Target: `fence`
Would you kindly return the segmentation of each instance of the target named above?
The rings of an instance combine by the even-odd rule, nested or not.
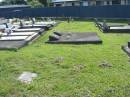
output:
[[[57,7],[41,8],[30,8],[10,10],[3,10],[2,12],[0,8],[0,13],[1,11],[0,16],[0,17],[4,17],[8,18],[17,17],[21,18],[28,17],[78,17],[83,18],[81,17],[92,18],[125,18],[123,19],[128,18],[130,18],[130,5],[114,5],[110,6],[85,6],[87,7],[82,6],[78,7],[74,6],[70,7]]]

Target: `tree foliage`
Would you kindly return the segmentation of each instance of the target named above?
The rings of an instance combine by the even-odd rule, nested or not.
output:
[[[1,3],[4,5],[17,4],[25,4],[27,2],[23,0],[3,0]]]
[[[32,6],[33,7],[40,7],[47,6],[47,0],[3,0],[3,2],[1,2],[1,5],[5,5],[16,4],[27,4]]]
[[[42,3],[38,1],[40,0],[28,0],[27,3],[27,4],[32,6],[33,7],[43,7],[45,5]]]

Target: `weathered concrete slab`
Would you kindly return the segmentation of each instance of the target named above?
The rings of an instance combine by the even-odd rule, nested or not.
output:
[[[15,41],[11,41],[7,40],[9,41],[0,41],[0,49],[18,49],[26,45],[27,43],[27,42],[23,40],[17,41],[19,40]]]
[[[94,43],[94,44],[98,43],[102,43],[102,41],[99,37],[95,32],[91,32],[77,33],[76,32],[74,33],[75,32],[71,33],[72,32],[68,33],[62,32],[64,33],[59,33],[59,35],[57,34],[55,34],[54,38],[54,42],[53,39],[50,39],[54,36],[50,36],[50,38],[48,42],[46,43],[72,43],[76,44],[81,43]]]
[[[38,33],[35,33],[29,36],[22,36],[22,37],[20,36],[20,37],[17,36],[17,37],[16,36],[14,37],[13,35],[12,37],[11,36],[7,38],[7,37],[6,38],[4,37],[4,38],[0,38],[0,49],[19,49],[19,48],[23,47],[29,43],[33,40],[37,39],[38,38],[38,36],[41,36]],[[11,37],[11,38],[10,37]]]

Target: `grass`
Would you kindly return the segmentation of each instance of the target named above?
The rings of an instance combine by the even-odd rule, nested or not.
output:
[[[130,60],[126,54],[122,51],[121,46],[127,43],[130,38],[130,34],[106,34],[102,33],[99,29],[95,27],[94,23],[90,21],[88,22],[75,21],[69,23],[63,22],[53,29],[49,31],[46,35],[41,37],[33,43],[21,49],[17,52],[11,51],[0,51],[0,97],[130,97]],[[82,45],[70,45],[64,44],[66,45],[60,44],[59,45],[53,44],[49,44],[43,43],[48,40],[48,36],[54,31],[79,32],[97,32],[103,41],[103,44],[99,45],[90,44]],[[38,77],[34,79],[32,83],[28,85],[20,83],[16,78],[24,71],[36,72],[38,75]],[[98,66],[104,62],[104,61],[113,66],[111,67],[107,67],[101,68],[103,67]]]

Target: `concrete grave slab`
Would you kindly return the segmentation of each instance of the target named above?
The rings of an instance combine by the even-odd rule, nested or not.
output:
[[[0,40],[0,49],[18,49],[26,45],[32,41],[38,38],[39,35],[40,37],[39,33],[35,33],[29,36],[13,36],[1,37]]]
[[[60,33],[54,33],[54,36],[50,36],[48,41],[46,42],[49,43],[72,43],[76,44],[81,43],[79,44],[84,43],[94,43],[94,44],[98,43],[102,43],[102,41],[99,37],[95,32],[88,32],[80,33],[74,32],[76,33],[72,32],[68,32],[64,33],[66,32],[62,32]]]
[[[2,50],[8,49],[6,50],[11,49],[15,49],[15,50],[20,48],[28,44],[27,43],[27,42],[23,40],[12,41],[8,40],[6,41],[0,41],[0,49],[4,49]]]

